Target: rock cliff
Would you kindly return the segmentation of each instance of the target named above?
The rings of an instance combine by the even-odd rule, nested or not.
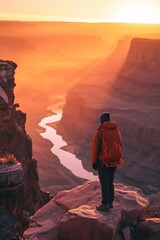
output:
[[[26,116],[27,115],[20,110],[15,109],[20,106],[14,103],[14,89],[15,85],[14,76],[15,70],[17,66],[16,64],[10,61],[4,61],[0,60],[0,156],[3,160],[8,154],[10,154],[15,157],[18,162],[21,163],[23,171],[24,199],[22,193],[20,199],[18,198],[16,194],[20,194],[22,186],[18,184],[18,180],[22,180],[16,174],[16,178],[12,172],[15,167],[8,167],[7,173],[3,170],[7,169],[3,167],[4,163],[1,164],[0,180],[1,192],[1,202],[6,203],[1,205],[1,210],[6,211],[7,210],[16,215],[19,215],[19,212],[17,212],[16,207],[20,209],[25,210],[32,214],[39,208],[43,205],[45,201],[44,196],[40,189],[38,176],[37,165],[37,161],[32,158],[32,142],[31,138],[27,134],[25,128]],[[16,188],[12,182],[14,183],[15,179],[16,179],[19,188]],[[15,198],[9,197],[9,188],[12,193]],[[5,186],[5,179],[7,180],[6,184],[10,184]],[[6,190],[8,194],[5,195]]]
[[[152,71],[150,70],[157,71],[155,70],[159,71],[160,66],[159,57],[160,51],[159,47],[160,43],[160,39],[150,39],[134,38],[136,39],[132,39],[126,62],[127,65],[134,66],[146,69],[148,71]]]
[[[160,40],[146,39],[132,39],[130,47],[126,61],[120,73],[116,82],[116,86],[114,86],[114,91],[115,96],[121,97],[121,99],[126,100],[132,103],[136,104],[136,103],[140,104],[140,107],[144,105],[147,107],[152,106],[156,106],[160,100],[160,80],[159,82],[160,74]]]
[[[122,240],[133,239],[137,240],[142,239],[149,240],[158,240],[160,232],[158,230],[160,222],[159,215],[160,214],[158,206],[158,198],[154,197],[154,203],[156,207],[156,211],[151,211],[148,200],[141,192],[139,189],[121,184],[115,184],[115,197],[114,208],[109,210],[108,212],[98,212],[95,207],[101,200],[101,195],[100,186],[98,181],[89,181],[84,184],[67,191],[61,191],[46,205],[41,209],[31,218],[29,227],[24,234],[24,239],[29,240],[35,239],[44,240],[44,239],[51,240],[86,240],[84,239],[93,240],[105,239],[112,240]]]
[[[160,40],[146,39],[132,39],[126,59],[116,78],[112,84],[111,88],[108,89],[108,84],[111,80],[107,74],[105,84],[103,72],[96,69],[96,79],[93,85],[87,82],[76,86],[67,96],[62,118],[61,123],[61,128],[68,136],[68,143],[71,145],[78,145],[76,154],[82,159],[84,167],[91,171],[89,164],[90,156],[90,146],[93,133],[99,123],[99,116],[101,112],[106,111],[111,112],[113,120],[118,122],[122,135],[124,143],[124,153],[125,165],[117,173],[117,178],[126,183],[140,187],[147,193],[156,192],[160,190],[159,181],[160,183],[160,167],[158,162],[160,155],[159,144],[160,146],[160,130],[159,125],[160,109],[158,104],[160,99],[160,72],[159,68],[160,56],[159,52],[160,46]],[[102,63],[103,68],[115,70],[114,65],[114,61],[108,65],[109,58],[105,65]],[[90,74],[90,82],[92,81],[94,75]],[[101,79],[103,79],[103,83],[101,87]],[[89,75],[85,78],[89,79]],[[113,55],[116,57],[116,53]]]

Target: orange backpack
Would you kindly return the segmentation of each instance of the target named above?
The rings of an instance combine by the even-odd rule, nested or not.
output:
[[[102,160],[106,167],[111,167],[118,166],[122,165],[123,162],[122,157],[123,152],[121,135],[116,123],[111,121],[109,122],[105,122],[101,124],[102,145]]]

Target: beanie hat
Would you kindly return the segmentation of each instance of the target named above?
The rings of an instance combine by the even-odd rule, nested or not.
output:
[[[102,123],[108,121],[110,121],[110,113],[109,112],[105,112],[101,114],[100,119],[101,124]]]

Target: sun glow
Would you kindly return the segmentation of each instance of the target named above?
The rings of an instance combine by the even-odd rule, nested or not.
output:
[[[67,0],[67,5],[65,0],[58,1],[46,0],[44,4],[44,0],[23,0],[23,4],[20,4],[21,0],[0,0],[0,20],[40,21],[58,21],[81,22],[116,22],[139,23],[149,23],[160,24],[160,0],[112,0],[114,1],[106,0],[93,1],[89,0],[83,0],[79,1]]]
[[[134,1],[136,2],[129,3],[125,5],[120,6],[115,13],[115,18],[119,21],[123,22],[138,23],[157,23],[159,22],[158,15],[157,11],[156,6],[150,3],[147,3],[143,1]]]

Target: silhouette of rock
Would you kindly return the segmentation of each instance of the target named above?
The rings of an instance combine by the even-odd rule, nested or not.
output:
[[[115,85],[113,91],[114,96],[118,96],[122,100],[126,100],[130,103],[134,104],[138,103],[140,105],[139,108],[144,105],[146,109],[151,106],[157,105],[160,99],[159,89],[160,87],[159,79],[160,75],[160,40],[156,39],[140,39],[134,38],[136,39],[132,39],[126,60],[124,65],[119,75]]]
[[[139,38],[136,38],[132,39],[126,62],[127,65],[134,66],[138,66],[141,68],[145,68],[146,71],[155,70],[153,71],[158,70],[159,72],[160,65],[159,58],[160,50],[159,45],[160,47],[160,40],[158,39],[147,39]]]
[[[25,128],[26,114],[19,110],[16,110],[14,106],[14,85],[15,87],[14,77],[15,69],[17,66],[16,64],[10,61],[4,61],[0,60],[0,85],[4,92],[3,94],[0,95],[4,101],[4,93],[5,93],[8,99],[9,108],[7,109],[0,110],[2,114],[0,114],[0,155],[3,157],[5,153],[10,153],[14,155],[18,161],[22,163],[24,174],[24,180],[25,202],[25,206],[28,210],[30,212],[34,213],[36,209],[42,206],[43,201],[41,197],[41,193],[38,181],[38,175],[37,171],[36,160],[32,159],[32,142],[31,138],[27,134]]]
[[[5,211],[7,212],[0,213],[0,240],[4,240],[5,238],[5,240],[16,239],[16,233],[14,227],[15,222],[17,221],[17,217],[13,214],[11,212]]]
[[[156,240],[160,239],[160,218],[154,218],[150,219],[145,220],[147,221],[140,222],[137,226],[135,234],[136,240]]]
[[[116,236],[122,235],[122,231],[124,227],[130,227],[135,226],[135,222],[140,221],[139,219],[144,215],[148,207],[148,199],[143,195],[139,189],[121,184],[115,184],[115,197],[114,208],[109,210],[108,212],[100,212],[96,210],[96,205],[100,203],[101,197],[100,185],[98,181],[89,181],[84,184],[76,187],[70,190],[60,192],[47,204],[44,207],[37,211],[35,215],[31,218],[29,227],[24,234],[24,239],[32,239],[36,238],[40,240],[45,239],[49,240],[50,239],[55,240],[59,239],[72,240],[77,240],[90,239],[95,240],[102,239],[115,239]]]
[[[17,65],[10,61],[6,61],[0,60],[0,158],[4,159],[7,154],[12,154],[20,164],[11,164],[11,165],[4,163],[0,163],[0,193],[1,211],[8,211],[21,219],[22,219],[22,214],[24,209],[30,213],[28,214],[32,214],[39,208],[44,204],[47,199],[44,193],[40,190],[38,174],[37,167],[37,161],[32,158],[32,142],[31,138],[27,134],[25,128],[26,118],[26,114],[21,111],[16,109],[19,105],[14,103],[14,86],[15,88],[14,75]]]
[[[8,236],[14,232],[15,234],[15,230],[20,231],[22,230],[23,213],[24,207],[24,196],[23,175],[23,171],[22,167],[20,163],[10,164],[5,163],[5,164],[1,163],[0,166],[0,228],[1,229],[0,239],[12,239],[12,238]],[[16,223],[15,229],[13,225],[14,225],[15,221]]]

